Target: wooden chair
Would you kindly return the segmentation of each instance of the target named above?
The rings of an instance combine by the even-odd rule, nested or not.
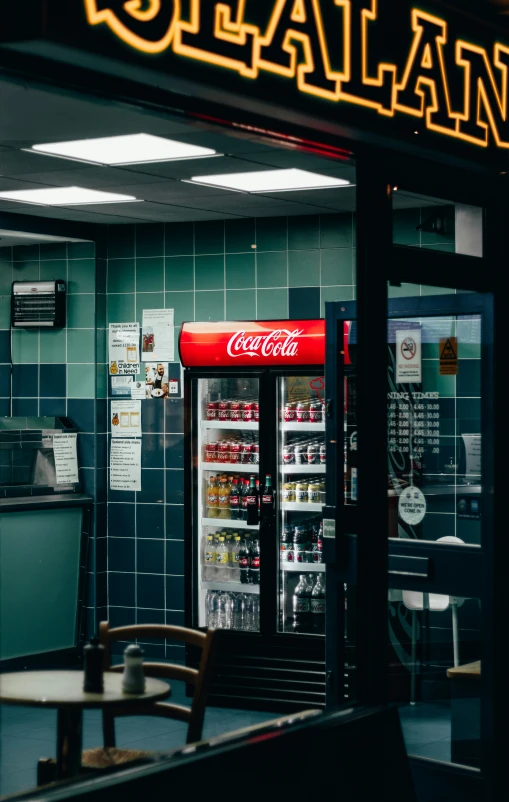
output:
[[[116,717],[139,715],[165,717],[188,723],[186,743],[193,743],[201,740],[206,706],[206,700],[212,676],[214,658],[217,645],[217,631],[209,630],[205,633],[181,627],[158,625],[136,625],[110,629],[108,622],[101,622],[100,627],[100,640],[105,649],[104,670],[122,674],[124,665],[111,666],[111,644],[116,641],[142,641],[146,639],[158,639],[179,641],[201,650],[201,658],[198,670],[175,664],[144,662],[145,676],[185,682],[195,687],[191,707],[162,702],[136,706],[135,710],[129,706],[103,710],[103,747],[85,750],[82,754],[82,765],[84,772],[116,766],[153,757],[154,753],[115,748],[115,721]],[[56,761],[43,758],[38,762],[38,785],[44,785],[55,780]]]

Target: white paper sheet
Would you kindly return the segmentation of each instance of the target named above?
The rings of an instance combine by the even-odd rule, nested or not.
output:
[[[55,462],[57,485],[63,485],[77,483],[79,479],[77,456],[77,434],[73,433],[53,435],[53,447]]]
[[[120,491],[141,491],[141,439],[117,439],[111,441],[110,462],[110,489]]]
[[[150,309],[143,311],[142,361],[146,362],[174,362],[174,309]]]
[[[114,438],[125,437],[141,437],[142,433],[141,424],[141,401],[137,400],[126,401],[111,401],[111,433]]]
[[[410,330],[396,330],[396,383],[408,383],[417,384],[422,382],[421,329],[412,329]]]
[[[140,335],[140,328],[138,323],[112,323],[109,327],[109,372],[111,376],[136,375],[140,372],[140,355],[139,351]]]

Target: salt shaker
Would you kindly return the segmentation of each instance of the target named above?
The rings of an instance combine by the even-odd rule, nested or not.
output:
[[[131,644],[126,649],[124,653],[124,670],[122,682],[122,689],[125,693],[140,694],[144,693],[145,689],[145,680],[143,668],[143,660],[144,652],[139,645]]]

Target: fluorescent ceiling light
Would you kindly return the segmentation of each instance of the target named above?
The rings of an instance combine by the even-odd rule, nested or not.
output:
[[[350,185],[350,182],[344,179],[332,177],[298,169],[277,169],[271,170],[230,174],[199,176],[193,177],[190,182],[210,186],[248,193],[264,193],[333,188]]]
[[[114,166],[190,159],[217,156],[216,151],[209,148],[202,147],[142,133],[132,135],[116,136],[34,145],[30,151],[48,155],[97,164]]]
[[[136,197],[128,195],[119,194],[72,186],[73,187],[61,187],[0,192],[0,199],[22,203],[26,203],[50,206],[63,206],[78,205],[119,203],[138,201]]]

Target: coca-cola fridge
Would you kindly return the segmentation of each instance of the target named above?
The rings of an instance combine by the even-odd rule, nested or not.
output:
[[[325,566],[322,560],[322,508],[325,501],[325,414],[327,399],[324,379],[325,325],[323,320],[290,320],[280,321],[183,323],[180,335],[180,355],[184,370],[186,456],[185,477],[186,625],[201,628],[212,626],[223,631],[209,704],[283,711],[325,705]],[[188,663],[195,666],[196,656],[189,652]]]

